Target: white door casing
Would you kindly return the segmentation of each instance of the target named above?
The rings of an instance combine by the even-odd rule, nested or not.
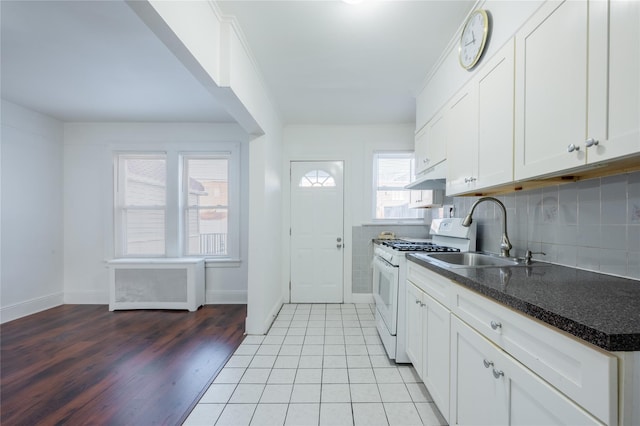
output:
[[[343,161],[291,161],[291,222],[290,299],[292,303],[341,303],[343,299],[344,230]]]

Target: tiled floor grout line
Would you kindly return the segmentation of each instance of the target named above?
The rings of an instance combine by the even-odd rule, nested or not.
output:
[[[300,404],[308,404],[317,407],[312,423],[317,424],[323,422],[323,408],[327,409],[328,404],[335,404],[346,405],[348,413],[344,413],[352,424],[357,422],[356,405],[368,404],[379,409],[379,414],[383,416],[386,424],[393,424],[393,417],[390,413],[389,409],[403,405],[413,407],[414,418],[421,424],[426,421],[418,405],[418,401],[409,388],[408,383],[417,383],[412,388],[416,391],[425,393],[425,400],[420,403],[429,408],[432,403],[425,388],[423,392],[417,382],[408,380],[415,380],[415,373],[410,370],[402,370],[394,364],[374,365],[373,358],[377,356],[388,360],[385,355],[381,357],[381,343],[375,332],[375,323],[373,319],[373,311],[369,305],[364,309],[355,308],[358,305],[340,305],[340,309],[327,309],[326,305],[321,309],[313,309],[314,304],[308,309],[300,309],[300,305],[284,305],[276,318],[272,327],[265,336],[248,336],[231,358],[238,356],[243,358],[236,358],[230,367],[228,362],[223,369],[233,370],[242,368],[242,372],[234,379],[236,383],[227,383],[234,387],[222,403],[214,402],[210,405],[223,406],[213,420],[197,423],[196,419],[192,422],[187,419],[187,424],[203,424],[212,425],[217,422],[221,422],[222,417],[229,406],[252,406],[251,413],[246,424],[261,419],[257,418],[260,407],[272,405],[277,406],[286,405],[282,422],[289,422],[290,415],[294,415],[292,408]],[[278,385],[277,381],[269,382],[275,370],[281,371],[295,370],[291,378],[286,380],[285,386],[291,386],[285,402],[264,402],[263,398],[271,385]],[[370,389],[374,383],[377,394],[377,401],[354,402],[354,385],[369,385]],[[242,384],[262,386],[254,402],[245,402],[239,395],[236,402],[232,400]],[[321,346],[320,355],[307,348],[313,355],[320,357],[318,366],[308,364],[313,368],[301,368],[301,363],[305,347]],[[323,392],[329,385],[346,386],[346,400],[328,398],[327,402]],[[297,363],[294,369],[282,368],[277,368],[279,356],[291,356],[297,358]],[[300,389],[314,389],[314,384],[318,391],[317,397],[303,398],[299,401],[293,401],[296,389],[301,393]],[[343,380],[338,378],[326,379],[325,372],[333,369],[344,370],[345,382],[332,383],[328,380]],[[259,354],[263,347],[273,346],[278,346],[273,355],[265,355],[273,357],[272,362],[266,362],[263,366],[258,361],[272,361],[268,358],[256,358]],[[388,391],[395,386],[397,390],[402,389],[407,399],[398,401],[388,400]],[[352,373],[360,370],[369,370],[371,377],[371,383],[365,377],[364,382],[353,381]],[[343,357],[343,363],[338,366],[328,366],[326,356]],[[327,355],[327,345],[332,346],[342,346],[342,354],[338,349],[337,354]],[[393,376],[378,376],[387,368],[395,373],[400,381],[395,382]],[[326,336],[342,336],[342,339],[330,339],[336,342],[341,340],[342,344],[328,344]],[[303,378],[305,372],[316,371],[320,374],[318,378],[309,377]],[[340,321],[341,327],[327,327],[327,321]],[[255,376],[246,382],[241,382],[252,369]],[[261,378],[256,372],[260,370],[269,370],[265,377]],[[322,340],[313,338],[307,340],[322,343],[306,343],[307,337],[322,336]],[[368,366],[357,364],[363,360],[354,357],[366,357]],[[326,334],[328,328],[335,328],[335,334]],[[269,336],[279,336],[268,340],[274,344],[264,343]],[[310,333],[310,330],[323,328],[323,331]],[[346,336],[361,336],[361,339],[351,338],[347,340]],[[376,335],[377,340],[373,342],[371,337],[366,337]],[[214,384],[227,384],[223,381],[218,382],[214,380]],[[285,350],[287,345],[297,349]],[[294,339],[287,339],[288,336],[301,337]],[[275,328],[284,330],[272,333]],[[310,326],[310,321],[315,321],[314,326]],[[349,330],[350,334],[345,333],[346,329],[354,329]],[[321,317],[324,324],[319,324]],[[297,343],[287,343],[287,340]],[[310,376],[316,373],[306,373]],[[208,403],[198,403],[203,406]],[[351,339],[353,343],[346,343]],[[360,329],[356,334],[355,329]],[[293,321],[301,321],[294,324]],[[256,380],[255,384],[250,380]],[[304,402],[308,398],[310,402]],[[297,329],[302,330],[292,332]],[[376,351],[372,352],[377,347]]]

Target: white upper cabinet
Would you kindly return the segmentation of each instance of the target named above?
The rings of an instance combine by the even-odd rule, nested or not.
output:
[[[598,141],[598,145],[592,145],[587,151],[587,162],[597,162],[640,152],[640,1],[613,1],[609,2],[599,1],[590,6],[591,25],[600,30],[593,36],[590,51],[590,89],[589,127],[588,136]],[[606,23],[601,22],[606,18],[608,4],[609,10],[609,18],[608,35]]]
[[[588,1],[549,1],[540,8],[516,35],[516,100],[517,110],[515,124],[515,179],[519,180],[580,166],[586,163],[584,145],[587,125],[588,41]]]
[[[449,121],[450,135],[448,139],[447,178],[447,195],[456,195],[511,182],[513,178],[513,123],[514,101],[514,40],[512,39],[486,63],[451,104]]]
[[[516,35],[516,107],[515,134],[515,179],[519,180],[553,174],[591,164],[640,152],[639,128],[640,124],[640,64],[640,3],[596,0],[592,1],[549,1],[540,8]]]
[[[453,99],[447,108],[448,129],[449,134],[447,139],[449,155],[447,161],[447,195],[450,196],[464,191],[474,187],[477,180],[478,162],[477,123],[477,92],[472,81],[463,88]]]
[[[429,169],[444,161],[446,157],[446,142],[447,132],[444,114],[442,112],[435,115],[421,130],[417,132],[415,142],[416,171],[416,175],[424,174]]]

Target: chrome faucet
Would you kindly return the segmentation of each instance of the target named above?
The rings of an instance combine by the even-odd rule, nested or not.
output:
[[[507,213],[504,204],[497,199],[493,197],[482,197],[475,202],[472,206],[469,212],[462,222],[462,226],[469,227],[472,222],[472,216],[474,211],[478,204],[484,201],[492,201],[496,203],[501,208],[503,215],[503,230],[500,247],[500,257],[510,257],[510,250],[512,246],[507,235]]]

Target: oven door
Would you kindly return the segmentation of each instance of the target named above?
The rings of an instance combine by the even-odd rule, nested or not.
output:
[[[395,266],[378,256],[374,256],[373,265],[373,293],[377,309],[386,325],[391,335],[396,335],[397,304],[398,292],[399,268]]]

